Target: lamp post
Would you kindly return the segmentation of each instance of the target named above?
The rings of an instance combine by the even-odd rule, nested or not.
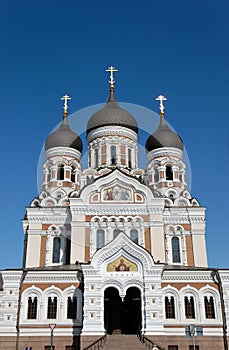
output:
[[[56,326],[56,324],[49,324],[49,328],[51,329],[50,338],[50,350],[53,350],[53,332]]]
[[[193,346],[193,350],[195,350],[195,334],[196,330],[195,325],[189,325],[190,336],[192,337]]]

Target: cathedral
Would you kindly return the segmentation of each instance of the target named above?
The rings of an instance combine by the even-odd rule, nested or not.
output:
[[[148,343],[151,349],[157,350],[228,350],[227,328],[229,324],[229,270],[208,268],[205,231],[206,227],[205,209],[189,191],[186,179],[186,165],[183,159],[184,144],[181,137],[168,126],[164,111],[165,96],[160,95],[157,99],[159,104],[160,122],[153,134],[144,142],[147,161],[146,169],[139,168],[138,139],[138,124],[135,116],[119,106],[114,91],[114,73],[116,69],[111,66],[107,70],[110,74],[109,98],[102,108],[89,117],[86,130],[88,153],[88,163],[86,169],[82,168],[81,160],[83,145],[81,138],[70,126],[68,120],[68,95],[63,96],[64,109],[62,121],[58,128],[47,137],[45,144],[45,161],[43,165],[43,183],[38,196],[31,201],[22,220],[24,235],[23,267],[19,269],[8,269],[0,271],[0,350],[74,350],[93,349],[92,344],[99,349],[112,339],[131,339],[126,335],[137,338],[139,348]]]

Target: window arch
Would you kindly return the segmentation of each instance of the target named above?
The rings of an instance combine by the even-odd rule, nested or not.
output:
[[[52,262],[55,263],[59,263],[60,261],[60,237],[54,237],[53,242],[53,251]]]
[[[167,165],[166,168],[166,180],[173,180],[173,171],[171,166],[169,165]]]
[[[121,231],[120,229],[114,229],[113,234],[113,239],[115,239]]]
[[[185,304],[185,314],[186,318],[190,319],[190,318],[194,319],[195,317],[195,311],[194,300],[193,296],[185,296],[184,300]]]
[[[175,319],[175,306],[174,297],[172,296],[166,296],[165,299],[165,308],[166,318]]]
[[[204,296],[204,300],[205,312],[206,319],[215,319],[215,315],[214,298],[211,296]]]
[[[132,153],[131,149],[128,149],[128,168],[132,168]]]
[[[130,237],[132,241],[138,244],[138,230],[134,229],[133,228],[130,232]]]
[[[27,319],[37,319],[37,308],[38,300],[37,296],[29,296],[28,299],[28,304],[27,315]]]
[[[103,229],[99,229],[97,230],[96,241],[96,248],[99,249],[104,246],[105,242],[105,231]]]
[[[75,296],[69,296],[67,300],[67,319],[76,319],[77,311],[77,297]]]
[[[181,262],[180,255],[180,241],[178,237],[173,237],[171,241],[172,243],[172,253],[173,263],[179,263]]]
[[[71,182],[75,183],[76,175],[75,177],[76,171],[75,167],[72,166],[71,169]]]
[[[111,146],[110,150],[111,160],[111,165],[116,165],[117,163],[117,157],[116,150],[116,146]]]
[[[57,173],[57,180],[64,180],[64,166],[65,165],[61,164],[59,166],[58,164]]]
[[[49,296],[48,299],[47,315],[47,319],[56,319],[57,317],[57,297],[55,296]]]
[[[94,151],[94,158],[95,156],[94,160],[95,168],[98,168],[99,164],[98,166],[99,162],[99,156],[98,149],[97,147]]]

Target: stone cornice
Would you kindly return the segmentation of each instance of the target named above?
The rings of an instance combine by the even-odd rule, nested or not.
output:
[[[134,141],[137,142],[138,138],[138,135],[133,131],[127,128],[120,126],[115,126],[111,125],[113,126],[104,126],[91,131],[88,135],[87,138],[88,143],[97,138],[104,137],[104,135],[109,136],[121,136],[129,138]]]
[[[158,214],[162,214],[163,210],[164,209],[160,207],[156,208],[148,208],[144,207],[142,208],[138,206],[139,207],[130,207],[128,204],[128,207],[123,207],[117,208],[119,207],[113,208],[105,207],[97,208],[83,207],[75,208],[77,207],[71,208],[73,214],[76,215],[137,215],[135,214],[143,215]]]

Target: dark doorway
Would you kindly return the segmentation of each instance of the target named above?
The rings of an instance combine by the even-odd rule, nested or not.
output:
[[[129,288],[123,301],[120,297],[117,289],[113,287],[110,287],[105,290],[104,297],[104,320],[105,328],[108,334],[116,333],[123,334],[138,334],[141,329],[141,293],[139,289],[134,287]]]

